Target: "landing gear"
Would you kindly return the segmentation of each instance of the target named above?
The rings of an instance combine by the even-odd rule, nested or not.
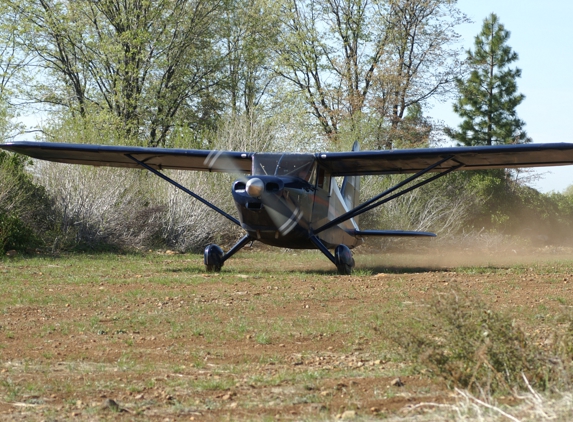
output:
[[[347,246],[342,244],[338,245],[335,249],[335,254],[333,255],[324,244],[317,236],[314,235],[309,238],[315,245],[337,268],[339,274],[344,275],[350,275],[355,265],[354,259],[350,250]]]
[[[211,244],[205,247],[204,254],[204,263],[206,267],[206,272],[220,272],[223,265],[226,260],[232,256],[248,243],[254,240],[248,235],[246,235],[238,241],[226,254],[223,252],[222,248],[215,244]]]
[[[339,274],[344,275],[350,275],[355,264],[354,259],[350,250],[347,246],[341,244],[336,247],[334,256],[335,260],[335,264],[337,268]]]
[[[224,262],[224,253],[222,249],[218,245],[214,244],[209,244],[211,245],[206,246],[204,252],[204,263],[206,267],[206,272],[220,272]]]

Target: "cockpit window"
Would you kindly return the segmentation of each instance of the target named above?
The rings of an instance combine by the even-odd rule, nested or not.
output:
[[[315,159],[313,155],[307,154],[262,154],[255,154],[253,160],[253,175],[265,175],[286,176],[297,177],[307,181],[313,185],[316,179],[315,172]]]

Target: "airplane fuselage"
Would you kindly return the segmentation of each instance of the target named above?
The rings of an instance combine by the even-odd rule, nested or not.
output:
[[[269,245],[297,249],[311,249],[317,247],[310,239],[313,229],[338,216],[348,210],[335,180],[320,170],[313,155],[305,154],[290,155],[286,158],[278,154],[256,154],[253,163],[253,171],[251,176],[234,181],[232,192],[242,227],[251,237]],[[362,243],[362,239],[352,234],[356,227],[352,219],[319,233],[318,237],[329,248],[333,248],[340,244],[344,244],[352,248]]]

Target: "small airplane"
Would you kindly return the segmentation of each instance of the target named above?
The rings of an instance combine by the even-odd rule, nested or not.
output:
[[[204,261],[207,271],[220,271],[225,262],[247,244],[256,240],[272,246],[296,249],[319,249],[336,267],[339,274],[350,274],[355,265],[351,249],[363,243],[367,236],[417,236],[434,237],[435,233],[397,230],[359,230],[358,221],[361,214],[401,196],[454,171],[565,165],[573,164],[573,144],[563,143],[505,145],[497,146],[433,148],[404,150],[360,151],[357,142],[350,152],[301,153],[267,153],[112,146],[34,142],[0,143],[0,148],[39,159],[65,163],[146,169],[190,195],[245,230],[246,234],[226,252],[213,243],[204,248]],[[242,175],[232,184],[231,191],[239,215],[237,219],[167,176],[164,169],[236,173]],[[360,179],[362,175],[412,174],[401,182],[359,205]],[[340,188],[335,177],[343,177]]]

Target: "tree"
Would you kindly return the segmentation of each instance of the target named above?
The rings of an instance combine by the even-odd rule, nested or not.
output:
[[[416,103],[408,107],[406,115],[401,120],[400,125],[390,131],[389,135],[392,140],[392,145],[396,148],[418,148],[429,147],[433,128],[433,122],[424,115],[420,103]]]
[[[222,0],[73,0],[49,0],[27,1],[3,0],[11,13],[18,17],[20,47],[33,55],[35,68],[40,70],[36,83],[28,86],[29,96],[34,102],[66,109],[83,119],[91,119],[93,114],[102,113],[113,118],[125,142],[142,143],[153,146],[166,144],[171,130],[178,124],[200,124],[201,120],[213,115],[217,105],[212,102],[210,91],[220,77],[221,58],[216,45],[215,31],[219,16],[226,3]]]
[[[459,51],[453,45],[458,36],[453,29],[467,19],[455,6],[455,0],[286,0],[283,10],[283,28],[281,32],[280,59],[277,70],[280,75],[291,83],[305,98],[312,114],[320,124],[324,133],[336,142],[343,126],[354,132],[363,119],[370,120],[368,124],[386,133],[386,125],[397,129],[409,106],[423,103],[433,97],[445,97],[453,88],[454,77],[460,74],[461,64],[458,59]],[[377,148],[389,148],[393,147],[391,137],[374,139]]]
[[[20,106],[15,100],[15,95],[16,87],[22,84],[22,77],[24,70],[29,63],[30,58],[18,48],[17,35],[18,21],[17,17],[6,8],[4,4],[0,3],[0,13],[3,17],[0,21],[0,60],[0,142],[13,138],[21,133],[23,129],[23,125],[16,120]]]
[[[467,80],[459,79],[456,82],[460,95],[454,106],[454,111],[462,117],[463,121],[459,126],[459,130],[448,130],[448,134],[463,145],[487,145],[531,142],[523,128],[524,122],[517,117],[516,108],[525,99],[524,95],[517,93],[517,86],[516,79],[521,76],[521,70],[517,68],[509,68],[511,64],[518,60],[518,55],[507,44],[510,34],[499,21],[498,16],[492,13],[484,22],[482,30],[475,39],[474,50],[467,50],[467,60],[471,68],[471,74]]]
[[[260,106],[277,76],[273,71],[274,51],[279,28],[275,10],[277,6],[274,0],[232,0],[232,5],[225,12],[222,18],[221,44],[224,57],[224,81],[223,86],[229,98],[227,102],[230,106],[229,112],[233,116],[243,113],[247,116],[252,115],[255,109]]]
[[[460,56],[461,51],[454,45],[460,36],[454,31],[457,25],[468,22],[467,17],[456,8],[456,1],[440,0],[388,0],[384,20],[389,40],[387,54],[383,61],[374,83],[378,88],[373,99],[373,105],[380,116],[384,116],[390,127],[379,141],[379,147],[391,148],[401,144],[402,127],[407,113],[417,110],[421,113],[422,106],[429,98],[446,99],[453,90],[455,78],[463,72],[463,66]],[[418,136],[425,136],[423,131]]]

